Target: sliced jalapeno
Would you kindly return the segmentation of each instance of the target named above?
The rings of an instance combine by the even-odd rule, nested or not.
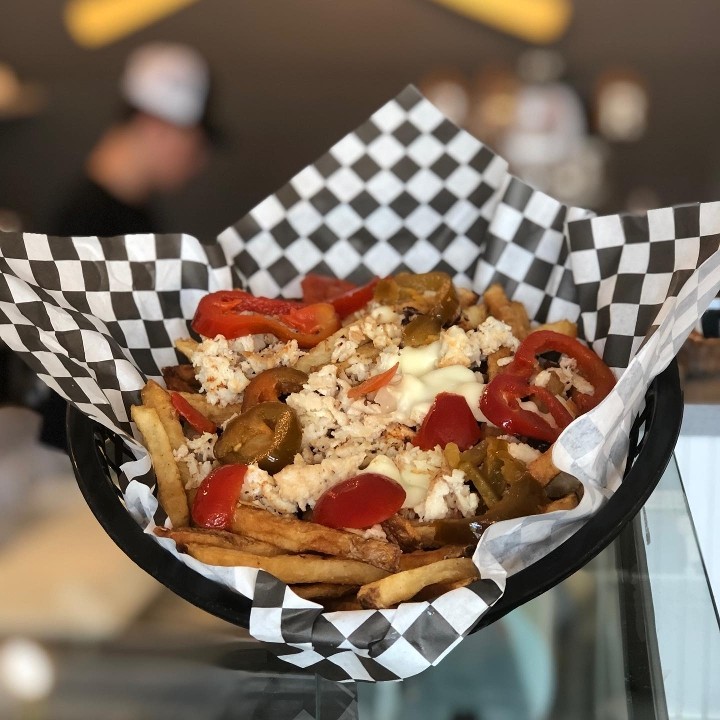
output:
[[[215,445],[215,456],[221,463],[256,464],[262,469],[273,474],[292,462],[296,453],[300,450],[302,434],[301,426],[294,411],[282,402],[272,401],[256,405],[232,420],[227,426]]]
[[[300,391],[308,379],[308,375],[300,370],[288,367],[275,367],[262,372],[252,379],[246,388],[243,395],[242,410],[244,412],[254,406],[264,402],[278,402],[281,396]]]

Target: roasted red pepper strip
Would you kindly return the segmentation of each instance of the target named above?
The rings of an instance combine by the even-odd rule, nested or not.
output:
[[[348,281],[314,274],[308,274],[301,283],[303,294],[303,302],[329,302],[334,306],[341,319],[361,309],[373,298],[375,286],[379,283],[379,278],[374,278],[364,286],[356,286]]]
[[[544,388],[528,384],[528,379],[509,373],[503,372],[495,377],[486,387],[480,403],[480,410],[490,422],[511,434],[523,436],[552,443],[557,439],[562,431],[574,419],[558,398]],[[519,400],[533,396],[540,400],[555,421],[556,427],[538,413],[520,407]]]
[[[179,392],[171,392],[170,395],[172,404],[176,411],[196,430],[201,433],[215,433],[218,427],[209,419],[192,406]]]
[[[357,289],[356,285],[348,281],[327,276],[312,273],[308,273],[301,282],[303,301],[309,303],[326,302],[349,291]]]
[[[338,296],[331,298],[329,301],[333,306],[340,317],[342,319],[363,308],[373,298],[375,286],[379,283],[379,278],[375,278],[368,283],[360,287],[349,290]]]
[[[340,327],[340,320],[333,306],[327,303],[308,305],[298,301],[277,300],[261,297],[254,297],[243,291],[235,290],[211,293],[201,299],[192,322],[193,330],[206,337],[221,335],[229,339],[254,334],[271,334],[284,341],[296,340],[299,346],[305,348],[312,347],[328,337]]]
[[[530,377],[538,368],[537,356],[550,351],[557,351],[576,360],[578,373],[594,386],[593,394],[573,393],[573,400],[582,414],[589,411],[605,398],[616,383],[616,379],[609,367],[591,349],[572,337],[551,331],[543,330],[531,333],[520,345],[511,364],[505,368],[503,372],[526,378]]]

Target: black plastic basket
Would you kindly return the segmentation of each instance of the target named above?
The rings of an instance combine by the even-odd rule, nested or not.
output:
[[[629,458],[623,483],[610,500],[569,539],[549,554],[529,567],[508,578],[505,593],[483,616],[472,632],[490,624],[517,607],[546,591],[582,567],[609,544],[638,512],[656,486],[670,459],[680,430],[683,402],[677,363],[673,363],[653,381],[647,393],[644,409],[635,421],[631,432]],[[164,549],[138,525],[125,508],[118,482],[118,467],[132,457],[121,438],[70,406],[67,417],[69,451],[78,485],[85,499],[98,521],[121,550],[144,570],[181,597],[207,612],[241,627],[248,628],[251,600],[197,573]]]

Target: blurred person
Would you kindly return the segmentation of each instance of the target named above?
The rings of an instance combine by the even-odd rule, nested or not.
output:
[[[192,48],[179,44],[153,43],[137,48],[128,58],[120,84],[120,91],[125,107],[118,121],[105,130],[89,154],[84,169],[85,175],[62,205],[50,230],[53,235],[89,235],[108,236],[168,230],[156,215],[154,203],[158,196],[179,190],[203,169],[207,160],[209,143],[215,136],[209,117],[210,72],[204,58]]]
[[[58,236],[111,236],[141,233],[176,231],[158,217],[154,204],[160,196],[177,191],[205,168],[211,144],[218,138],[209,116],[211,80],[209,68],[204,58],[190,46],[167,43],[151,43],[139,47],[128,57],[120,82],[120,94],[124,107],[117,121],[103,132],[86,159],[83,176],[61,206],[47,233]],[[66,449],[65,417],[66,403],[52,391],[39,409],[44,418],[40,436],[41,442]]]

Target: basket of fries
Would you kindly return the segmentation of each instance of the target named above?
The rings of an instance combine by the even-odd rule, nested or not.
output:
[[[284,660],[333,679],[384,680],[409,677],[441,661],[461,639],[569,575],[610,542],[648,497],[669,460],[681,421],[682,402],[675,356],[720,286],[720,212],[715,202],[662,209],[639,216],[600,216],[564,205],[509,175],[505,161],[452,123],[413,88],[405,90],[207,246],[186,235],[130,235],[119,238],[54,238],[6,233],[0,246],[0,337],[71,404],[68,419],[70,450],[79,486],[100,523],[122,549],[154,577],[197,606],[246,628]]]

